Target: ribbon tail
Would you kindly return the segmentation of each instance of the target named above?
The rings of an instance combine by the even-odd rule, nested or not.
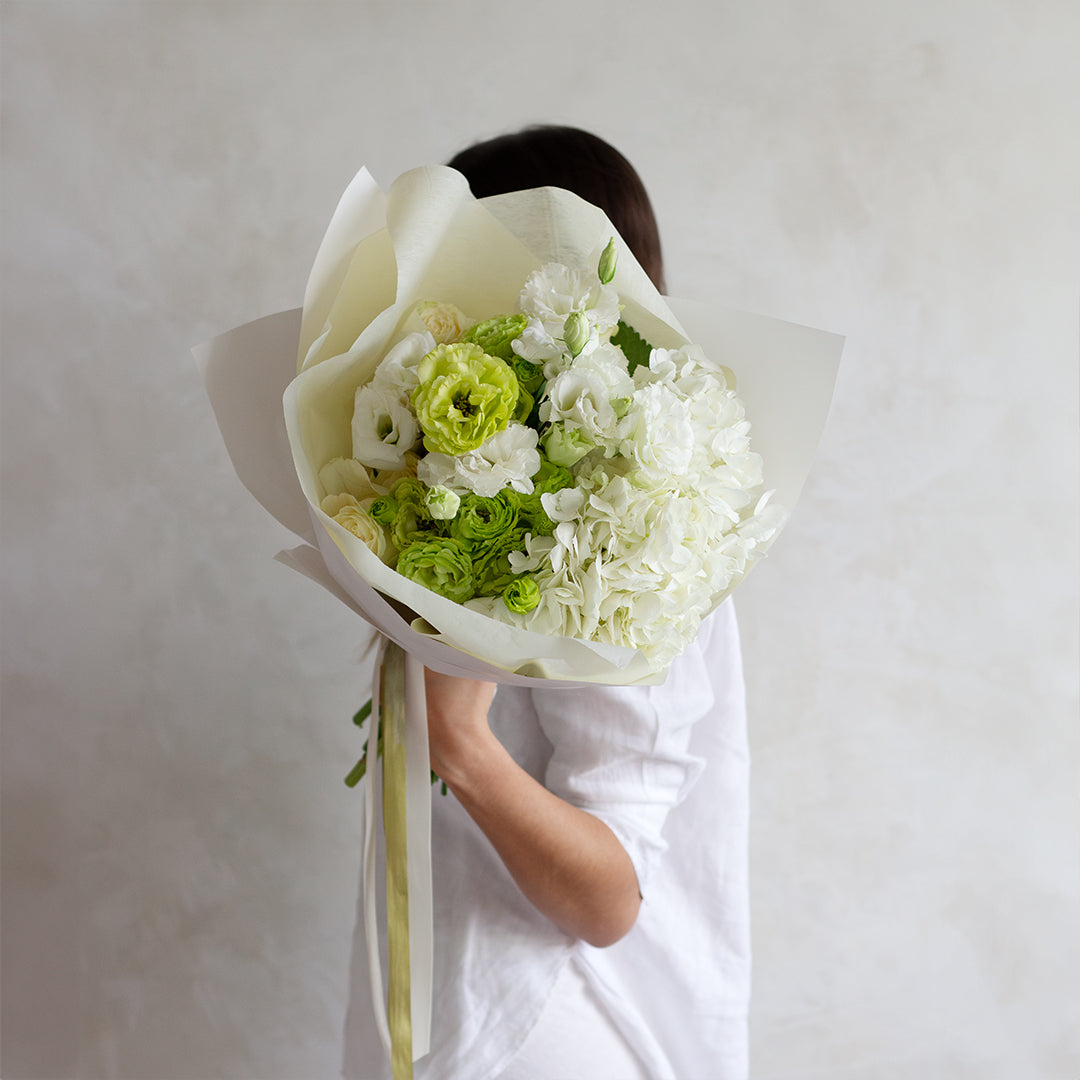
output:
[[[412,1062],[429,1053],[433,982],[433,905],[431,851],[431,801],[424,665],[387,639],[380,636],[372,698],[372,732],[382,731],[373,747],[369,734],[369,760],[377,760],[377,744],[382,743],[382,769],[369,768],[365,792],[363,915],[368,948],[369,977],[377,1027],[396,1080],[412,1080]],[[380,774],[386,857],[388,988],[384,992],[377,918],[375,821],[376,817],[375,776]]]
[[[382,728],[383,740],[382,795],[386,856],[388,963],[387,1014],[391,1038],[391,1058],[394,1080],[412,1080],[413,1047],[412,1042],[408,848],[407,831],[406,736],[406,656],[400,646],[387,644],[383,662],[383,699]]]
[[[388,1060],[392,1060],[391,1036],[388,1023],[381,966],[377,908],[376,786],[379,731],[382,701],[382,669],[387,639],[379,635],[372,688],[372,708],[369,732],[369,766],[364,784],[365,820],[363,843],[363,917],[367,949],[370,992],[376,1025]]]
[[[405,731],[406,768],[406,814],[408,838],[407,856],[409,891],[409,952],[411,975],[411,1018],[413,1061],[429,1053],[433,984],[433,891],[431,845],[431,782],[424,665],[410,654],[405,653],[406,714]]]

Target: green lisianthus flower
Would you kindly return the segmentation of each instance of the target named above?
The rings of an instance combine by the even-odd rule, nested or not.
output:
[[[512,418],[515,422],[528,426],[528,420],[534,408],[535,402],[533,396],[523,387],[519,384],[519,396],[517,405]]]
[[[508,361],[518,380],[520,387],[526,390],[535,397],[539,395],[540,390],[544,383],[543,365],[528,360],[515,354]]]
[[[532,477],[534,489],[531,494],[526,495],[507,489],[500,493],[510,500],[518,510],[518,527],[537,536],[548,536],[554,532],[555,525],[544,510],[541,501],[541,495],[547,492],[554,492],[573,485],[573,477],[568,469],[551,461],[545,454],[541,453],[541,467]]]
[[[505,428],[513,416],[519,395],[518,383],[513,371],[505,361],[488,354],[472,342],[437,346],[420,361],[417,370],[419,382],[412,394],[411,401],[424,436],[424,445],[429,451],[457,455],[476,449],[490,437]]]
[[[514,570],[509,561],[509,555],[514,552],[525,552],[525,531],[518,529],[504,533],[488,542],[473,549],[473,571],[477,596],[494,596],[502,594],[506,587],[519,578],[519,573]]]
[[[449,526],[450,535],[471,549],[482,548],[507,533],[516,530],[518,511],[510,489],[504,489],[488,499],[471,493],[463,496],[456,516]]]
[[[528,317],[523,314],[512,314],[488,319],[476,324],[463,333],[459,339],[460,342],[476,344],[487,354],[509,362],[516,355],[512,348],[512,342],[522,334],[528,323]]]
[[[541,454],[541,464],[539,470],[531,477],[535,490],[540,493],[554,492],[573,485],[574,479],[569,469],[552,461],[545,455]]]
[[[396,570],[405,577],[455,602],[463,603],[475,596],[475,583],[472,561],[467,551],[459,542],[451,538],[436,538],[412,542],[400,554]]]
[[[438,534],[439,525],[432,516],[426,502],[427,490],[423,483],[413,477],[404,477],[395,482],[390,490],[386,502],[396,504],[396,512],[389,526],[391,536],[395,545],[402,550],[415,541],[428,539]]]
[[[535,580],[530,576],[522,575],[506,586],[502,594],[505,605],[512,612],[519,614],[524,614],[532,610],[538,605],[540,598],[540,589]]]

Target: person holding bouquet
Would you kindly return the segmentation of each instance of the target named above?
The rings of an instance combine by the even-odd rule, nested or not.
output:
[[[673,661],[663,685],[548,689],[487,683],[427,672],[427,697],[431,766],[450,792],[433,798],[432,844],[435,885],[435,976],[431,1052],[414,1066],[416,1077],[434,1080],[642,1080],[746,1080],[750,974],[747,856],[749,761],[739,639],[732,602],[727,600],[705,619],[695,641]],[[661,248],[655,219],[642,182],[625,157],[597,137],[574,128],[539,126],[473,146],[448,163],[464,175],[477,199],[546,185],[567,189],[603,210],[660,291],[664,290]],[[351,1080],[371,1080],[390,1075],[375,1026],[362,940],[357,937],[343,1072]]]

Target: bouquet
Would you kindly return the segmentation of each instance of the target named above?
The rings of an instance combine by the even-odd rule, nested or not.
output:
[[[784,517],[763,491],[762,459],[750,447],[750,426],[730,372],[693,344],[655,349],[632,327],[612,281],[619,256],[612,237],[591,271],[551,262],[533,271],[523,283],[516,311],[473,319],[450,301],[421,300],[405,318],[401,335],[353,395],[352,456],[332,458],[318,469],[321,511],[404,577],[484,616],[541,634],[599,642],[640,651],[651,665],[663,667],[693,640],[702,618],[762,554]]]
[[[803,482],[831,397],[842,339],[781,321],[661,297],[601,211],[561,189],[538,189],[476,201],[461,174],[438,166],[405,173],[385,195],[363,169],[343,195],[315,259],[301,311],[282,312],[237,329],[196,350],[227,448],[240,479],[274,516],[306,542],[278,558],[322,584],[380,630],[386,658],[373,689],[375,715],[382,714],[384,828],[386,832],[390,1002],[380,1028],[397,1077],[411,1075],[411,1060],[426,1053],[430,995],[430,798],[422,667],[514,684],[658,683],[709,612],[734,588],[775,537]],[[364,904],[374,998],[382,997],[374,896],[374,782],[366,784]]]

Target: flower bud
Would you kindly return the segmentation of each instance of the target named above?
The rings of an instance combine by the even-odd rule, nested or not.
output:
[[[512,612],[519,614],[525,614],[535,608],[540,600],[540,589],[536,582],[530,577],[523,576],[516,579],[505,587],[502,594],[505,605]]]
[[[609,284],[614,276],[617,260],[617,252],[614,237],[612,237],[603,251],[600,258],[598,268],[598,276],[601,284]]]
[[[553,424],[541,441],[545,454],[551,463],[568,468],[575,464],[595,447],[595,443],[591,440],[579,429],[570,430],[561,424]]]
[[[442,521],[451,520],[456,516],[460,505],[461,498],[457,493],[442,485],[435,485],[427,489],[425,497],[426,508],[433,519]]]
[[[572,357],[577,357],[583,349],[589,338],[589,328],[587,316],[581,311],[573,311],[565,321],[563,331],[563,339]]]

